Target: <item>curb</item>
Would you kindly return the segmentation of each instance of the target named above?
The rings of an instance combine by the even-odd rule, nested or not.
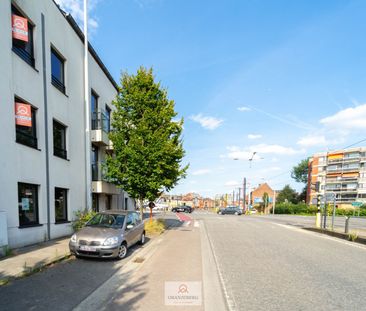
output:
[[[366,245],[366,238],[362,237],[358,237],[358,235],[353,241],[350,237],[352,233],[347,233],[349,234],[333,231],[326,229],[317,228],[311,227],[304,227],[303,229],[305,230],[323,234],[334,237],[357,243]]]
[[[23,270],[24,271],[15,275],[2,278],[0,278],[0,287],[5,285],[12,281],[26,277],[27,277],[41,271],[45,268],[49,267],[53,264],[63,261],[71,257],[72,256],[70,252],[68,252],[64,254],[66,255],[58,256],[42,264],[31,267],[24,266]]]

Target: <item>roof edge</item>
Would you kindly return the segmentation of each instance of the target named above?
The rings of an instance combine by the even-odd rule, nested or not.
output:
[[[94,49],[90,43],[89,41],[88,43],[88,49],[90,53],[99,66],[110,81],[115,89],[116,89],[117,93],[119,92],[119,88],[116,82]],[[52,1],[56,6],[60,12],[64,17],[83,43],[84,45],[85,43],[85,38],[84,34],[74,19],[71,14],[67,13],[61,9],[59,5],[54,1],[56,0],[52,0]]]

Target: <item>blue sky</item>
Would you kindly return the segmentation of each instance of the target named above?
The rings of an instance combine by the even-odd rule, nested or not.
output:
[[[156,77],[168,90],[170,98],[175,100],[177,113],[185,119],[184,132],[184,144],[187,154],[184,163],[190,162],[188,176],[171,192],[182,193],[194,191],[206,196],[228,193],[239,187],[245,175],[251,187],[266,180],[274,189],[280,189],[287,183],[299,190],[303,187],[291,179],[290,170],[298,162],[314,153],[345,147],[366,138],[366,47],[364,18],[366,11],[366,1],[308,0],[239,0],[206,1],[150,0],[90,0],[90,12],[91,42],[118,83],[121,71],[135,73],[139,66],[153,66]],[[56,0],[80,22],[82,4],[80,0]],[[256,152],[251,165],[248,160]]]

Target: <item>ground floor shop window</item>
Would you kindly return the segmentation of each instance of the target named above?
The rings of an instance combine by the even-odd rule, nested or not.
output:
[[[56,223],[60,222],[64,222],[68,220],[67,217],[67,189],[59,188],[55,188],[55,219]]]
[[[38,212],[38,185],[23,183],[18,183],[18,201],[19,219],[19,223],[20,227],[25,226],[37,225],[39,223]]]

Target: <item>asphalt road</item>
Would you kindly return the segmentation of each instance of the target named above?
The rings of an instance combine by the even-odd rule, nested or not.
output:
[[[201,219],[204,223],[217,261],[217,265],[223,280],[224,290],[232,310],[333,310],[366,310],[366,251],[365,247],[303,230],[294,226],[288,226],[258,217],[252,217],[208,214],[196,212],[194,218]]]
[[[315,216],[308,216],[286,215],[266,215],[264,216],[251,216],[255,217],[273,222],[274,222],[302,227],[311,227],[315,225]],[[350,231],[356,231],[358,230],[366,235],[366,217],[351,217],[349,223],[349,227]],[[346,217],[342,216],[335,217],[334,225],[336,229],[343,231],[345,227],[345,218]],[[329,228],[331,225],[332,217],[327,216],[327,227]]]
[[[206,307],[212,302],[208,311],[224,311],[222,307],[218,308],[214,300],[221,296],[226,300],[230,310],[312,310],[366,310],[366,247],[361,245],[303,230],[299,227],[312,223],[312,219],[308,217],[284,216],[249,217],[245,216],[221,215],[198,211],[189,215],[201,226],[193,226],[193,230],[199,230],[202,235],[196,234],[195,246],[202,244],[201,253],[204,273],[203,282]],[[14,281],[8,285],[0,287],[0,310],[71,310],[93,294],[112,278],[119,273],[130,257],[122,261],[108,260],[68,260],[26,278]],[[177,255],[177,250],[186,251],[189,256],[181,263],[185,270],[195,264],[190,255],[192,248],[186,246],[181,250],[178,242],[165,245],[165,252],[158,252],[146,265],[151,265],[162,260],[170,260],[169,251]],[[139,300],[134,301],[134,307],[126,310],[145,310],[147,289]],[[183,225],[180,238],[193,233]],[[131,251],[137,254],[141,251],[141,247],[134,247]],[[156,282],[160,282],[159,277],[160,273],[156,273]],[[175,279],[180,280],[181,276],[178,271]],[[172,220],[174,215],[168,213],[167,217]],[[157,257],[159,253],[163,253],[162,258]],[[123,303],[120,310],[125,310]]]

